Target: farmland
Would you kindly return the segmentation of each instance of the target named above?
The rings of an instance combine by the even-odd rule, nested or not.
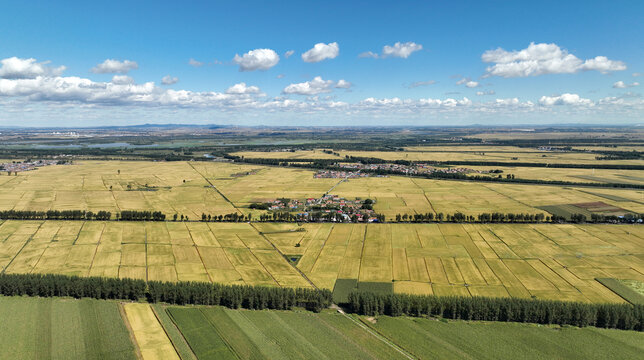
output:
[[[355,316],[348,317],[337,313],[325,312],[318,314],[299,312],[234,310],[219,308],[205,308],[167,307],[166,310],[190,345],[198,359],[230,358],[259,359],[313,358],[320,359],[348,358],[371,359],[438,358],[473,358],[490,359],[519,357],[530,359],[544,359],[562,356],[573,359],[604,359],[609,351],[616,358],[635,358],[642,350],[642,333],[591,328],[579,329],[504,323],[482,323],[459,321],[442,322],[428,319],[395,318],[383,316],[374,319]],[[495,340],[495,346],[489,346],[491,340]]]
[[[1,359],[25,359],[29,358],[48,359],[99,359],[136,359],[134,348],[120,314],[117,303],[85,299],[81,300],[8,297],[0,297],[0,346],[2,350]]]
[[[588,164],[597,163],[596,154],[582,151],[557,151],[539,150],[535,148],[524,148],[512,146],[483,146],[469,145],[467,146],[419,146],[406,148],[402,151],[360,151],[344,150],[336,151],[341,157],[323,153],[319,150],[312,151],[282,152],[240,152],[232,154],[246,157],[265,158],[292,159],[325,158],[342,160],[346,156],[373,158],[377,158],[390,161],[397,160],[403,160],[420,162],[427,161],[472,161],[495,162],[519,162],[571,164]],[[601,164],[623,165],[628,164],[643,164],[643,160],[601,160]],[[618,150],[613,147],[613,151]]]
[[[342,182],[338,179],[313,179],[314,171],[299,169],[223,163],[187,162],[95,161],[79,161],[72,165],[56,165],[12,176],[0,176],[0,210],[88,210],[95,211],[149,210],[160,211],[168,215],[181,214],[193,219],[200,219],[202,213],[217,215],[237,212],[257,216],[261,211],[248,209],[251,203],[269,201],[281,197],[295,199],[317,198],[333,188],[333,193],[350,199],[369,198],[376,200],[374,210],[390,219],[401,213],[453,213],[458,211],[470,215],[477,215],[482,212],[543,213],[540,207],[602,201],[629,211],[639,213],[644,212],[643,190],[568,187],[556,186],[434,180],[398,176],[352,179]],[[544,169],[545,172],[562,169]],[[637,175],[628,175],[634,180]]]
[[[384,283],[398,293],[527,297],[594,302],[619,302],[623,300],[596,281],[595,277],[644,280],[644,254],[641,247],[644,231],[640,226],[626,225],[478,224],[317,224],[241,223],[52,221],[6,221],[0,225],[0,265],[4,273],[54,273],[85,276],[101,276],[171,281],[201,281],[231,284],[266,285],[289,287],[312,287],[308,280],[320,288],[333,289],[337,279],[354,279],[359,288],[372,283]],[[284,257],[297,257],[296,270]]]

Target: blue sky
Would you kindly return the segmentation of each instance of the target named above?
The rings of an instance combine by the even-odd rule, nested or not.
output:
[[[311,1],[183,2],[113,1],[96,4],[85,1],[32,1],[3,4],[0,20],[0,125],[63,126],[152,123],[208,123],[258,125],[394,125],[596,123],[641,123],[644,113],[639,74],[644,72],[644,1],[546,1],[531,3],[517,1],[383,2]]]

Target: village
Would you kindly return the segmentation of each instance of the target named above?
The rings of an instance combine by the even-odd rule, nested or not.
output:
[[[376,164],[348,163],[337,163],[333,165],[350,171],[334,170],[321,170],[314,174],[314,178],[342,178],[346,179],[368,177],[386,177],[378,172],[382,172],[410,175],[437,173],[456,174],[487,173],[487,172],[468,168],[456,167],[447,168],[434,166],[427,164],[422,164],[405,165],[392,163]]]
[[[17,175],[18,172],[21,172],[34,170],[40,167],[59,164],[62,162],[59,160],[34,160],[36,161],[12,162],[0,163],[0,171],[6,171],[10,176],[12,172]]]
[[[349,200],[337,195],[330,194],[326,194],[319,198],[308,198],[303,201],[292,199],[281,198],[262,204],[252,204],[250,208],[262,209],[277,212],[296,212],[296,219],[303,221],[315,221],[348,222],[380,222],[382,217],[373,210],[374,201],[370,199],[361,199]]]

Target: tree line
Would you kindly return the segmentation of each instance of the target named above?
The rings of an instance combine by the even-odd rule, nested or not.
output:
[[[102,299],[117,299],[137,301],[161,302],[180,305],[190,304],[197,305],[218,305],[233,308],[290,310],[294,307],[303,307],[312,311],[319,311],[330,306],[332,296],[330,290],[319,290],[303,288],[289,288],[242,285],[228,285],[200,282],[170,282],[150,281],[146,283],[144,280],[94,277],[84,277],[49,274],[0,274],[0,294],[7,296],[25,296],[89,298]]]
[[[473,215],[468,215],[458,212],[451,214],[444,214],[440,212],[435,215],[434,213],[414,214],[398,214],[394,217],[396,222],[412,222],[416,223],[431,222],[457,222],[455,223],[468,222],[497,223],[505,222],[516,223],[530,223],[547,221],[551,220],[550,216],[546,216],[542,213],[537,214],[509,213],[502,213],[498,212],[490,213],[482,213],[475,216]]]
[[[414,316],[412,317],[431,316],[452,319],[546,324],[570,325],[582,327],[591,326],[629,330],[644,331],[644,306],[640,305],[620,304],[595,304],[546,300],[510,298],[464,297],[450,296],[446,297],[399,294],[390,294],[386,295],[360,291],[355,291],[349,294],[347,305],[351,312],[364,315]]]
[[[23,220],[110,220],[112,215],[110,211],[100,211],[96,212],[81,210],[63,210],[61,211],[57,210],[39,211],[17,210],[6,210],[4,211],[0,211],[0,219]]]

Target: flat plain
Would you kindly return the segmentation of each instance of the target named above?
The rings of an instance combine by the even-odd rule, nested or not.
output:
[[[11,297],[0,297],[0,347],[2,351],[0,358],[7,359],[136,359],[134,348],[126,327],[123,322],[116,302],[111,302],[86,299],[81,300],[41,298]]]

